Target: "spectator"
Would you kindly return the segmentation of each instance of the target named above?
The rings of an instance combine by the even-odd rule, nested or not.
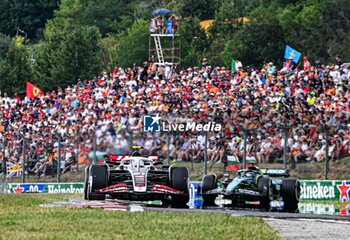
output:
[[[210,132],[208,147],[209,160],[220,163],[225,161],[225,155],[230,154],[243,159],[242,127],[246,127],[252,136],[248,138],[248,155],[255,158],[260,162],[275,161],[283,150],[283,137],[280,126],[286,122],[290,127],[287,144],[290,149],[293,161],[323,161],[325,157],[325,135],[318,126],[329,125],[332,137],[330,156],[333,161],[349,155],[348,138],[349,134],[350,78],[350,71],[339,64],[327,66],[318,61],[313,66],[308,58],[304,58],[304,66],[300,70],[289,58],[281,69],[271,63],[264,66],[260,69],[239,67],[237,72],[233,72],[223,67],[210,66],[205,57],[201,67],[193,67],[176,71],[167,66],[158,66],[151,62],[144,62],[143,66],[135,66],[124,69],[117,67],[109,74],[105,72],[93,79],[80,81],[75,85],[43,94],[37,99],[20,99],[17,93],[12,97],[5,93],[0,98],[0,142],[4,147],[1,159],[20,160],[22,143],[18,132],[25,134],[30,138],[27,155],[32,164],[31,169],[38,174],[55,163],[58,157],[49,149],[58,147],[53,145],[58,133],[65,141],[65,145],[62,149],[62,159],[65,159],[64,173],[72,169],[76,162],[82,164],[91,161],[90,154],[94,145],[94,133],[97,137],[96,151],[121,155],[130,153],[130,145],[136,143],[144,146],[144,153],[151,155],[166,156],[164,134],[148,134],[143,131],[143,115],[158,114],[164,119],[181,118],[202,123],[213,121],[223,125],[223,130],[218,139]],[[170,156],[179,160],[204,160],[203,154],[205,138],[201,133],[193,132],[184,138],[179,133],[170,140]],[[67,149],[73,145],[76,156],[74,161],[68,157],[71,153]]]
[[[164,31],[164,23],[163,18],[162,16],[158,16],[156,19],[156,22],[159,35],[160,34],[164,34],[163,29]]]

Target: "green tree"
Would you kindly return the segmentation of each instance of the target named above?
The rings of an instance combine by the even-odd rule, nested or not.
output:
[[[2,0],[0,3],[0,31],[8,35],[14,36],[17,32],[18,29],[21,29],[27,33],[28,38],[34,39],[40,29],[43,29],[47,20],[52,18],[54,10],[58,9],[59,3],[61,1],[47,0],[23,1],[6,0]]]
[[[227,40],[225,37],[225,35],[221,35],[219,32],[214,40],[210,42],[210,47],[206,53],[205,56],[208,60],[211,65],[214,66],[224,66],[225,64],[225,63],[220,54],[224,49],[227,42]]]
[[[10,68],[11,68],[7,59],[5,57],[4,59],[0,59],[0,90],[3,92],[8,92],[6,93],[13,92],[12,88],[12,84],[10,83],[11,79],[11,75]]]
[[[99,43],[100,39],[99,30],[95,27],[75,27],[75,28],[57,33],[52,35],[48,40],[42,51],[39,55],[36,65],[36,78],[43,88],[50,89],[71,84],[79,79],[87,79],[97,75],[100,71],[100,48]],[[54,40],[60,39],[59,44]]]
[[[25,39],[22,37],[18,37],[12,39],[10,47],[6,57],[0,63],[0,87],[4,92],[8,92],[11,96],[15,91],[20,93],[25,91],[25,85],[26,81],[30,81],[32,76],[32,71],[30,63],[29,54],[28,49],[25,44]]]
[[[210,62],[214,65],[223,66],[230,62],[229,58],[232,58],[232,51],[225,46],[232,45],[233,41],[237,34],[245,23],[241,20],[246,16],[247,9],[253,9],[253,3],[246,0],[224,0],[221,5],[221,6],[215,14],[215,21],[212,26],[208,30],[208,39],[210,48],[208,50],[206,54]],[[222,54],[219,54],[224,51],[226,51]]]
[[[94,25],[98,27],[103,37],[109,33],[115,33],[117,34],[122,32],[132,25],[134,19],[133,18],[131,9],[129,4],[126,3],[129,1],[122,0],[118,0],[114,1],[110,0],[87,0],[86,5],[83,10],[83,16],[82,22],[87,25]]]
[[[11,37],[7,35],[0,33],[0,59],[4,58],[7,54],[8,51],[11,44]]]
[[[148,59],[148,53],[149,31],[148,21],[142,20],[137,20],[132,26],[132,27],[128,29],[126,33],[121,36],[117,44],[113,50],[113,59],[112,64],[113,66],[117,65],[123,67],[132,66],[133,63],[140,64],[144,61]]]
[[[279,16],[279,20],[285,37],[286,43],[292,46],[300,51],[304,54],[312,58],[321,57],[322,60],[325,60],[327,55],[326,45],[328,40],[322,36],[322,30],[318,31],[322,28],[322,24],[319,19],[320,13],[320,9],[315,5],[309,5],[299,4],[297,5],[290,5],[280,11]],[[316,42],[315,39],[319,39]]]
[[[323,49],[326,49],[327,55],[327,60],[330,62],[334,62],[334,57],[338,54],[342,55],[343,59],[350,60],[349,49],[350,15],[350,6],[348,0],[336,0],[338,1],[330,0],[319,1],[313,0],[309,0],[310,4],[314,4],[319,7],[320,15],[320,19],[321,27],[316,30],[320,31],[324,38],[328,40]]]
[[[265,62],[272,61],[275,63],[280,63],[283,58],[284,40],[281,27],[275,12],[272,8],[260,7],[256,9],[248,16],[250,21],[244,24],[242,28],[234,34],[233,40],[226,42],[225,49],[221,54],[225,64],[229,66],[232,58],[239,58],[243,64],[259,66]]]
[[[118,39],[115,37],[110,35],[102,39],[101,40],[101,65],[103,69],[107,71],[112,69],[113,54],[114,52],[113,51],[117,45],[118,43]]]
[[[214,17],[215,11],[220,7],[221,3],[221,1],[217,0],[209,0],[211,1],[205,0],[179,0],[178,2],[183,4],[182,11],[181,9],[181,14],[184,18],[189,17],[196,17],[200,19],[201,20],[213,19]]]
[[[318,58],[324,62],[333,63],[335,55],[340,54],[346,58],[350,58],[348,54],[349,42],[348,32],[350,31],[350,8],[348,2],[345,0],[332,1],[332,0],[319,1],[315,0],[307,0],[303,1],[299,1],[298,4],[293,5],[289,5],[282,9],[279,14],[279,20],[282,27],[286,42],[292,45],[304,54],[309,56],[312,60]]]
[[[226,36],[227,39],[231,37],[233,33],[240,29],[243,23],[241,20],[245,15],[245,8],[246,4],[244,0],[224,0],[221,6],[218,10],[215,15],[215,21],[209,29],[210,36],[213,42],[217,35],[221,35]]]
[[[100,70],[100,36],[99,29],[94,26],[90,26],[82,25],[82,20],[83,6],[81,0],[67,0],[62,2],[61,8],[56,14],[55,18],[49,21],[45,31],[46,44],[43,47],[36,61],[35,72],[36,81],[45,89],[50,89],[70,84],[79,79],[85,79],[90,78],[98,74]]]
[[[184,19],[181,26],[182,44],[182,58],[181,65],[186,66],[184,67],[198,65],[201,57],[206,51],[208,47],[208,43],[206,34],[204,30],[200,26],[200,22],[198,18],[189,17]]]

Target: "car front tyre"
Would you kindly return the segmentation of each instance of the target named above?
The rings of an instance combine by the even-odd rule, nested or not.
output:
[[[263,176],[259,178],[258,183],[258,189],[261,194],[262,194],[262,198],[260,200],[260,207],[266,210],[267,211],[269,211],[271,207],[270,204],[273,199],[273,190],[271,177]]]
[[[172,167],[170,171],[170,173],[171,187],[175,189],[183,192],[183,194],[176,195],[172,195],[171,198],[171,202],[173,207],[186,207],[188,202],[189,202],[189,192],[188,181],[189,177],[188,170],[186,167]]]
[[[98,194],[94,193],[95,191],[99,189],[104,188],[107,186],[107,171],[106,167],[97,165],[91,165],[89,169],[88,180],[87,199],[90,200],[105,200],[105,195],[103,194]]]
[[[283,179],[281,187],[281,194],[284,204],[284,210],[290,212],[296,212],[298,209],[298,205],[300,197],[300,183],[298,179],[290,178],[285,178],[287,179]]]
[[[206,206],[215,206],[215,200],[218,195],[216,194],[210,194],[206,195],[205,193],[209,191],[217,188],[217,180],[215,175],[205,175],[202,180],[202,184],[201,185],[202,191],[203,205]]]

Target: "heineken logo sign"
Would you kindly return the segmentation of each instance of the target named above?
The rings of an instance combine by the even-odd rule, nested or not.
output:
[[[84,184],[82,183],[23,183],[25,184],[19,183],[12,183],[8,184],[8,192],[11,193],[51,193],[55,194],[62,193],[83,193],[84,188]]]
[[[301,200],[329,200],[333,201],[346,202],[350,201],[350,180],[301,180]]]
[[[317,199],[321,200],[328,199],[334,199],[335,197],[335,187],[332,183],[332,185],[321,184],[321,182],[317,182],[316,184],[308,184],[310,183],[304,181],[301,185],[301,198],[304,199],[313,199],[311,200]]]
[[[83,191],[84,189],[79,186],[74,186],[74,184],[65,185],[59,184],[55,185],[49,184],[48,187],[48,193],[83,193]]]

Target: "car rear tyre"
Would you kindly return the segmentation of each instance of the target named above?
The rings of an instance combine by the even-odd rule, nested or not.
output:
[[[216,194],[210,194],[206,195],[205,193],[206,193],[209,191],[217,188],[217,180],[215,175],[205,175],[202,180],[202,184],[201,185],[202,191],[203,205],[208,206],[215,206],[215,200],[218,195]]]
[[[262,198],[260,200],[260,208],[264,209],[267,211],[271,210],[270,209],[270,204],[273,199],[273,194],[272,181],[270,177],[263,176],[259,178],[258,183],[258,189],[261,194],[262,194]]]
[[[300,197],[300,183],[298,179],[290,178],[285,178],[287,179],[283,179],[281,189],[281,194],[284,204],[284,210],[290,212],[296,212],[298,209],[298,205]]]
[[[186,207],[186,206],[189,201],[189,197],[188,192],[189,192],[188,185],[188,177],[189,179],[188,169],[184,167],[172,167],[170,173],[171,187],[184,193],[184,195],[172,195],[171,200],[172,206],[175,207]]]
[[[87,196],[88,200],[105,200],[105,195],[103,194],[98,194],[94,193],[95,191],[99,189],[104,188],[107,186],[107,170],[105,166],[91,165],[89,171],[88,188],[88,192]]]

